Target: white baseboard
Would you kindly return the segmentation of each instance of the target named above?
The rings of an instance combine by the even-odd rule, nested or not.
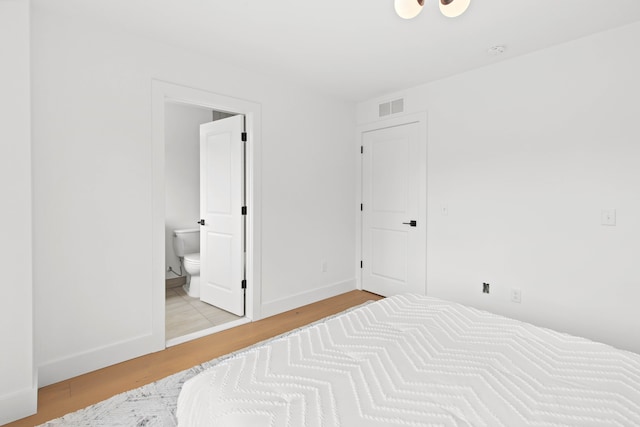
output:
[[[356,289],[356,283],[354,279],[349,280],[329,285],[276,300],[263,303],[261,308],[262,318],[265,318],[312,303],[348,292]]]
[[[71,355],[67,357],[42,364],[38,368],[39,388],[90,372],[147,354],[158,351],[163,350],[164,346],[158,349],[157,344],[158,340],[150,334],[137,337],[110,345]]]
[[[34,385],[33,387],[26,389],[7,395],[0,396],[0,426],[26,417],[35,414],[37,411],[37,387]]]
[[[42,387],[144,355],[164,349],[164,344],[158,348],[158,340],[150,334],[125,341],[79,353],[60,359],[43,363],[38,368],[38,386]],[[262,318],[268,317],[277,314],[357,289],[355,279],[351,279],[276,300],[268,302],[262,304]]]

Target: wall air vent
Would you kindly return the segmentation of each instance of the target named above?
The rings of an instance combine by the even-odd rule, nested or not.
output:
[[[391,112],[392,114],[401,113],[404,111],[404,100],[405,99],[401,98],[391,102]]]
[[[379,117],[383,117],[404,112],[404,99],[400,98],[395,100],[386,102],[379,104]]]
[[[387,116],[391,114],[391,103],[389,102],[384,102],[386,103],[379,104],[379,117],[382,117]]]

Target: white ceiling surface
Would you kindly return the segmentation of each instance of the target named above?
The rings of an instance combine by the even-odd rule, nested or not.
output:
[[[98,19],[126,30],[181,47],[215,56],[238,67],[258,70],[263,73],[283,76],[352,101],[360,101],[483,66],[594,33],[640,20],[640,0],[473,0],[465,15],[453,19],[444,17],[438,10],[438,0],[426,0],[423,12],[414,20],[403,20],[395,14],[392,0],[169,0],[34,0],[32,6],[70,14],[79,19]],[[489,56],[486,49],[497,44],[506,45],[506,53],[497,57]]]

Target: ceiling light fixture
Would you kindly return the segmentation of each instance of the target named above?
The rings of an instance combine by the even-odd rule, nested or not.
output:
[[[424,4],[424,0],[394,0],[394,5],[396,13],[402,18],[407,19],[411,19],[417,16],[422,10]],[[453,18],[459,16],[465,12],[469,6],[471,0],[439,0],[439,5],[441,13],[447,17]]]

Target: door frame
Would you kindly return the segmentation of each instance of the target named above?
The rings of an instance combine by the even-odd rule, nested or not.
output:
[[[357,289],[363,290],[361,261],[363,257],[362,232],[363,221],[362,220],[362,212],[360,208],[363,198],[363,185],[362,172],[363,174],[361,147],[364,143],[363,139],[365,133],[414,123],[418,124],[420,141],[424,141],[425,157],[422,159],[425,163],[426,170],[424,186],[428,193],[428,113],[424,111],[360,125],[356,128],[356,163],[355,167],[356,173],[356,199],[358,202],[355,208],[356,238],[355,246],[356,248],[356,257],[354,265]],[[427,218],[427,196],[425,196],[424,206],[419,207],[424,211],[424,217],[417,219],[428,225]],[[425,260],[425,295],[427,290],[426,280],[428,267],[427,260]],[[428,254],[425,247],[425,253],[428,259]],[[428,237],[428,227],[426,231]]]
[[[245,116],[245,130],[247,134],[245,169],[245,181],[247,213],[246,220],[246,270],[245,317],[251,321],[259,320],[261,316],[261,204],[261,107],[258,103],[163,81],[152,79],[152,88],[152,240],[151,245],[152,261],[152,333],[155,352],[166,348],[165,333],[165,173],[165,102],[174,102],[241,114]]]

